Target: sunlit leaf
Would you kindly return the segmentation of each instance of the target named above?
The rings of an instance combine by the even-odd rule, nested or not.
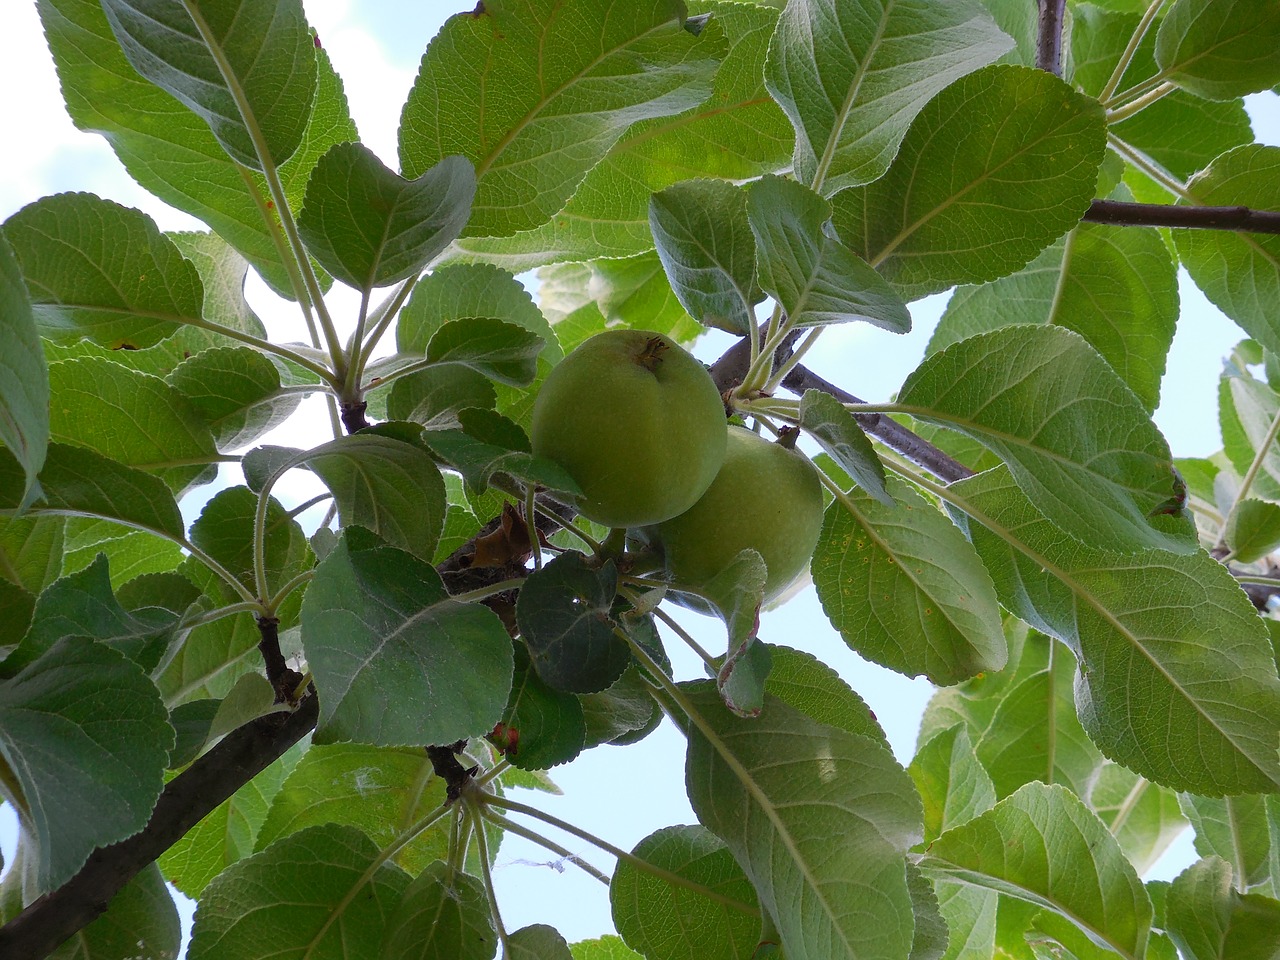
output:
[[[1165,13],[1156,36],[1155,57],[1163,75],[1186,90],[1208,99],[1227,99],[1260,91],[1280,81],[1280,59],[1275,55],[1280,43],[1280,10],[1273,5],[1240,0],[1176,0]]]

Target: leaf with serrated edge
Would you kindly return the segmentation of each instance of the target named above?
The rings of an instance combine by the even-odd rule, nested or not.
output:
[[[628,948],[619,937],[608,935],[596,939],[578,942],[571,945],[570,950],[573,960],[643,960],[642,956]]]
[[[517,386],[528,386],[536,375],[536,361],[545,344],[544,339],[515,324],[496,319],[478,317],[465,320],[452,321],[441,326],[432,337],[426,352],[427,359],[437,363],[454,363],[466,366],[494,380]]]
[[[945,685],[1003,667],[1007,653],[995,591],[973,548],[958,528],[904,482],[892,480],[887,488],[897,504],[887,507],[856,487],[828,508],[812,564],[814,583],[825,613],[847,644],[863,656],[908,675],[926,675],[934,684]]]
[[[180,363],[165,379],[183,393],[198,416],[208,424],[220,449],[229,450],[244,447],[265,433],[284,423],[295,411],[303,397],[298,392],[283,392],[279,368],[263,353],[246,345],[203,350]]]
[[[83,637],[66,637],[57,641],[39,658],[0,686],[0,754],[17,778],[26,806],[26,826],[34,835],[40,855],[32,868],[40,891],[58,888],[77,872],[94,849],[128,837],[145,827],[163,785],[162,775],[174,737],[158,692],[139,666],[105,645]]]
[[[1060,638],[1072,646],[1082,664],[1076,682],[1077,711],[1089,736],[1109,758],[1158,783],[1207,795],[1268,791],[1280,783],[1276,730],[1280,728],[1280,684],[1270,641],[1253,605],[1223,566],[1202,552],[1183,556],[1157,551],[1118,556],[1064,540],[1057,529],[1034,510],[1002,467],[949,486],[947,499],[997,536],[1067,594]]]
[[[854,417],[830,394],[811,389],[806,391],[802,397],[798,424],[802,430],[814,438],[823,449],[857,485],[885,506],[893,506],[893,499],[886,490],[884,467],[866,435]]]
[[[795,166],[798,179],[828,197],[840,189],[873,181],[884,174],[915,116],[933,96],[959,77],[998,58],[1014,45],[976,0],[938,4],[884,0],[812,0],[787,6],[771,42],[765,74],[769,91],[787,113],[796,130]]]
[[[268,848],[228,867],[205,888],[192,931],[189,960],[220,960],[277,955],[303,955],[307,952],[352,960],[376,960],[380,956],[377,936],[351,936],[352,931],[382,931],[411,880],[395,865],[382,861],[375,843],[354,828],[331,824],[313,827],[280,840]]]
[[[501,722],[512,745],[503,751],[506,759],[517,768],[533,770],[547,769],[573,759],[584,749],[587,728],[582,704],[576,696],[556,690],[544,683],[531,665],[522,644],[515,645],[516,664],[510,697]]]
[[[925,842],[930,843],[946,830],[968,821],[990,809],[997,799],[994,785],[986,770],[977,760],[965,727],[958,724],[936,734],[919,748],[908,769],[922,798],[924,810]]]
[[[1140,874],[1145,874],[1159,859],[1172,842],[1186,829],[1187,823],[1180,813],[1176,793],[1144,779],[1118,764],[1108,762],[1101,768],[1088,796],[1088,803],[1113,833],[1128,857]]]
[[[482,606],[452,601],[434,569],[409,553],[384,544],[363,528],[350,527],[318,567],[301,606],[302,640],[322,705],[314,742],[356,741],[392,747],[447,743],[490,731],[502,716],[511,682],[513,667],[510,639],[496,614]]]
[[[428,960],[492,960],[497,939],[490,920],[490,909],[484,886],[479,878],[455,870],[442,861],[434,861],[409,885],[388,921],[383,936],[381,956],[385,958],[418,958]]]
[[[544,924],[532,924],[510,933],[508,937],[508,953],[502,960],[572,960],[570,949],[563,937],[556,929]]]
[[[921,838],[920,804],[912,783],[883,744],[814,722],[776,699],[767,698],[760,718],[745,720],[734,717],[721,703],[713,685],[703,682],[682,687],[699,720],[690,723],[685,785],[700,821],[724,840],[758,892],[763,907],[775,918],[787,956],[793,960],[840,960],[905,956],[911,944],[913,922],[902,854]]]
[[[1261,559],[1280,546],[1280,505],[1252,498],[1246,498],[1237,503],[1229,516],[1225,534],[1225,540],[1235,559],[1243,563],[1250,563]]]
[[[1105,151],[1105,124],[1098,102],[1080,95],[1047,72],[1019,66],[1000,65],[983,68],[956,81],[930,101],[917,116],[887,174],[870,185],[842,191],[833,198],[835,228],[843,241],[911,299],[961,283],[984,282],[1017,270],[1080,219],[1094,195],[1098,169]]]
[[[1115,550],[1135,550],[1150,546],[1185,554],[1197,548],[1192,526],[1180,517],[1163,515],[1178,483],[1167,444],[1134,394],[1081,337],[1060,327],[1008,327],[964,340],[926,359],[904,382],[898,407],[903,412],[955,429],[976,439],[1003,458],[1027,497],[1065,532],[1081,541]]]
[[[1141,882],[1106,827],[1073,795],[1062,786],[1029,783],[987,812],[943,834],[931,844],[920,864],[927,875],[998,891],[1059,913],[1077,925],[1093,942],[1129,958],[1143,957],[1154,912]]]
[[[401,166],[406,176],[415,177],[443,155],[462,154],[474,163],[478,184],[467,236],[503,236],[540,225],[561,208],[583,178],[634,121],[675,114],[694,106],[710,95],[716,60],[694,55],[698,40],[682,27],[683,5],[675,0],[608,0],[600,4],[561,7],[536,0],[500,0],[487,4],[480,15],[458,14],[449,19],[430,43],[402,115],[399,136]],[[461,102],[455,92],[463,87],[475,93]]]
[[[1164,78],[1201,97],[1223,100],[1261,91],[1280,82],[1280,58],[1275,53],[1280,47],[1280,9],[1270,3],[1259,3],[1254,0],[1176,0],[1164,14],[1155,38],[1155,57]]]
[[[642,839],[633,849],[631,855],[711,890],[719,898],[713,899],[693,890],[678,886],[638,869],[627,860],[620,860],[608,890],[614,924],[629,945],[653,960],[740,960],[753,954],[760,930],[760,913],[753,888],[723,842],[703,826],[667,826]]]
[[[772,663],[764,690],[814,720],[881,743],[888,748],[888,740],[876,717],[862,697],[847,684],[834,669],[811,654],[784,646],[770,645]]]
[[[1235,878],[1243,881],[1243,886],[1250,887],[1266,882],[1268,878],[1270,843],[1270,828],[1264,796],[1255,794],[1210,798],[1183,793],[1178,798],[1180,807],[1194,831],[1196,852],[1202,857],[1217,856],[1230,863]]]

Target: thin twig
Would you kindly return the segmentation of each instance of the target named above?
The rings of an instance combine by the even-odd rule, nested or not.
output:
[[[1062,75],[1062,41],[1066,0],[1039,0],[1039,12],[1036,57],[1036,67],[1058,76]]]
[[[1082,219],[1089,222],[1129,226],[1155,226],[1240,231],[1280,235],[1280,212],[1255,210],[1244,206],[1185,206],[1165,204],[1147,204],[1095,199]]]

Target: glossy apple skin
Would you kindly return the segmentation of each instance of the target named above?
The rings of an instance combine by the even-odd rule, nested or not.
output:
[[[824,505],[821,484],[813,464],[802,454],[738,426],[729,426],[724,463],[708,490],[687,512],[649,528],[649,539],[659,544],[671,579],[696,588],[708,582],[743,549],[751,548],[759,552],[767,567],[764,602],[777,598],[805,569],[817,544],[823,518]]]
[[[649,331],[618,330],[602,332],[579,345],[549,374],[535,400],[530,434],[533,453],[561,464],[584,491],[578,507],[586,518],[610,527],[640,526],[659,522],[686,511],[709,487],[724,458],[726,421],[722,398],[702,363],[669,338]]]

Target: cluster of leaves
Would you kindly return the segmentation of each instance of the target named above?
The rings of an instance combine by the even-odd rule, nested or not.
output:
[[[793,0],[783,8],[721,0],[490,0],[450,19],[427,50],[401,119],[399,174],[358,142],[340,82],[295,0],[38,0],[72,119],[106,138],[139,184],[209,225],[210,233],[164,234],[142,213],[84,193],[43,197],[9,218],[0,232],[0,790],[20,815],[22,842],[0,888],[0,916],[17,926],[78,874],[94,850],[152,830],[161,793],[208,761],[227,734],[317,699],[315,735],[265,766],[126,886],[57,956],[176,956],[177,920],[163,878],[200,901],[189,956],[490,957],[593,960],[784,955],[794,960],[930,957],[1265,957],[1280,949],[1280,644],[1240,582],[1267,583],[1280,533],[1280,269],[1277,237],[1100,225],[1083,220],[1095,199],[1280,209],[1280,150],[1255,145],[1239,97],[1280,83],[1280,7],[1238,0],[1101,0],[1067,7],[1060,59],[1026,0]],[[704,592],[726,622],[726,654],[706,659],[714,680],[675,682],[662,644],[682,634],[664,609],[667,585],[616,537],[572,518],[573,478],[530,452],[526,428],[538,381],[578,341],[619,324],[690,339],[707,326],[735,333],[750,350],[725,391],[733,412],[766,430],[795,424],[814,441],[831,500],[811,574],[829,620],[860,655],[939,685],[905,770],[863,700],[816,658],[757,637],[763,571],[748,550]],[[701,824],[656,832],[620,858],[609,886],[618,938],[569,945],[549,926],[504,930],[488,872],[503,831],[538,836],[512,817],[555,819],[505,795],[591,747],[640,739],[667,713],[688,737],[687,791]],[[1178,312],[1177,264],[1248,334],[1221,380],[1222,455],[1178,462],[1151,421]],[[892,403],[865,404],[809,375],[802,358],[828,324],[860,320],[903,333],[910,300],[958,286],[926,356]],[[311,343],[273,343],[241,293],[250,268],[302,311]],[[310,450],[256,444],[312,393],[329,398],[336,438]],[[330,513],[310,537],[271,491],[293,469],[319,478]],[[1203,858],[1169,885],[1139,878],[1189,820]],[[233,462],[245,481],[215,494],[188,528],[177,502]],[[359,314],[341,331],[323,297],[333,280],[360,292]],[[889,415],[915,431],[914,462],[882,440]],[[536,305],[512,273],[538,269]]]

